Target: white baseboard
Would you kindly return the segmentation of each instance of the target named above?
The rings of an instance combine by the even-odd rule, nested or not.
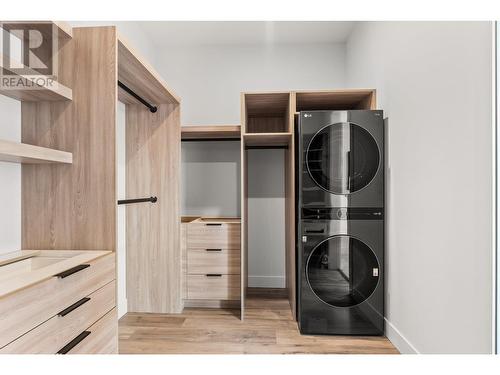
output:
[[[286,288],[285,277],[283,276],[252,276],[248,275],[248,287],[265,288]]]
[[[386,336],[397,349],[403,354],[421,354],[409,341],[394,325],[385,318],[384,317],[386,325]]]
[[[123,316],[128,312],[128,303],[126,298],[121,300],[119,299],[117,308],[117,312],[118,318],[119,319]]]

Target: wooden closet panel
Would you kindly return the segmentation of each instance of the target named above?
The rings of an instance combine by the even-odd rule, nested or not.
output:
[[[296,244],[295,221],[295,139],[294,135],[295,131],[294,123],[295,103],[295,94],[291,93],[289,111],[289,116],[288,120],[291,133],[291,137],[288,150],[285,153],[285,204],[285,258],[286,280],[286,287],[288,291],[288,296],[293,317],[296,321]]]
[[[39,146],[52,148],[73,153],[73,165],[22,165],[22,249],[90,249],[115,250],[116,243],[115,130],[115,118],[117,95],[116,83],[117,77],[117,46],[115,27],[73,28],[73,39],[68,41],[60,51],[60,80],[72,88],[73,100],[62,102],[22,102],[22,142]]]
[[[128,104],[126,110],[126,198],[136,198],[157,196],[158,200],[155,204],[147,203],[127,205],[127,295],[129,312],[177,313],[182,311],[182,302],[180,229],[179,186],[180,160],[180,110],[178,104],[159,104],[157,113],[152,113],[142,105]]]
[[[240,316],[241,320],[244,320],[245,312],[245,303],[248,275],[248,268],[247,245],[248,241],[247,220],[248,201],[247,164],[247,153],[245,147],[245,138],[242,136],[240,144],[241,144],[241,174],[240,178],[241,188],[241,192],[240,196],[241,200],[241,243],[240,276],[241,280],[240,285],[241,288],[240,293]],[[245,134],[247,130],[247,114],[245,98],[245,94],[241,93],[240,97],[241,113],[241,124],[242,122],[241,135]]]

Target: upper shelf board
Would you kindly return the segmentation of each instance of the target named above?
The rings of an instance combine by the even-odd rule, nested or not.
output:
[[[244,141],[246,146],[288,146],[292,139],[292,133],[248,133],[244,134]]]
[[[185,126],[181,127],[181,137],[183,140],[190,139],[224,139],[229,138],[229,139],[241,137],[241,125],[210,125],[208,126]]]
[[[166,84],[156,71],[134,50],[122,36],[118,36],[118,79],[138,95],[143,98],[151,104],[155,106],[159,104],[180,104],[180,99]],[[118,100],[126,104],[141,104],[136,99],[122,89],[118,89]]]
[[[72,153],[58,150],[21,143],[8,141],[4,140],[0,140],[0,161],[9,162],[29,164],[60,163],[72,164]]]
[[[40,86],[33,86],[30,76],[40,76],[40,74],[34,70],[26,67],[25,66],[24,71],[30,74],[20,75],[11,67],[18,67],[22,65],[13,59],[0,53],[0,68],[8,71],[12,73],[11,77],[16,80],[16,84],[22,88],[5,88],[0,85],[0,94],[22,101],[32,102],[45,101],[61,101],[72,100],[72,90],[60,83],[54,82],[50,87]],[[23,88],[23,86],[28,87],[30,88]]]
[[[315,91],[299,91],[295,92],[296,98],[296,112],[314,110],[336,110],[359,109],[376,109],[376,91],[373,89],[343,89],[341,90]]]

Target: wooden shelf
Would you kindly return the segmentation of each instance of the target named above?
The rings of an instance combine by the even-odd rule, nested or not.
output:
[[[339,110],[376,109],[376,93],[374,89],[345,89],[341,90],[317,91],[300,91],[296,92],[296,112],[314,110]]]
[[[21,143],[8,141],[4,140],[0,140],[0,161],[9,162],[31,164],[56,163],[61,163],[72,164],[72,153],[58,150]]]
[[[27,67],[23,69],[28,73],[24,75],[17,74],[9,67],[22,65],[13,59],[0,54],[0,69],[5,69],[13,73],[11,77],[16,80],[17,84],[20,84],[31,87],[28,89],[23,89],[5,88],[0,85],[0,94],[22,101],[32,102],[45,101],[61,101],[72,100],[72,90],[58,82],[54,82],[52,87],[33,86],[30,76],[40,76],[40,74],[34,70]]]
[[[241,138],[241,125],[209,125],[207,126],[185,126],[181,127],[181,139],[185,140],[190,139],[200,139],[204,140],[215,139],[226,139]]]
[[[164,104],[180,104],[180,99],[166,84],[155,70],[135,51],[130,46],[122,36],[118,36],[118,80],[124,84],[141,97],[148,101],[153,105]],[[118,92],[118,98],[122,103],[129,104],[141,104],[136,99],[119,87]]]
[[[244,136],[245,145],[250,146],[285,146],[289,145],[292,138],[292,133],[245,133]]]

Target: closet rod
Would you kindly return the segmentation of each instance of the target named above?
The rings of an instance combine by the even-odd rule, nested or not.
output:
[[[132,90],[127,86],[120,81],[118,79],[118,86],[120,87],[139,101],[147,107],[148,107],[151,112],[153,113],[157,112],[157,107],[152,105],[149,103],[144,99],[138,95]]]
[[[286,149],[290,148],[286,145],[277,145],[273,146],[269,145],[270,146],[245,146],[246,151],[247,150],[254,149]]]
[[[154,196],[147,198],[129,199],[122,200],[118,200],[118,205],[127,204],[137,203],[148,202],[154,203],[158,200],[156,196]]]

